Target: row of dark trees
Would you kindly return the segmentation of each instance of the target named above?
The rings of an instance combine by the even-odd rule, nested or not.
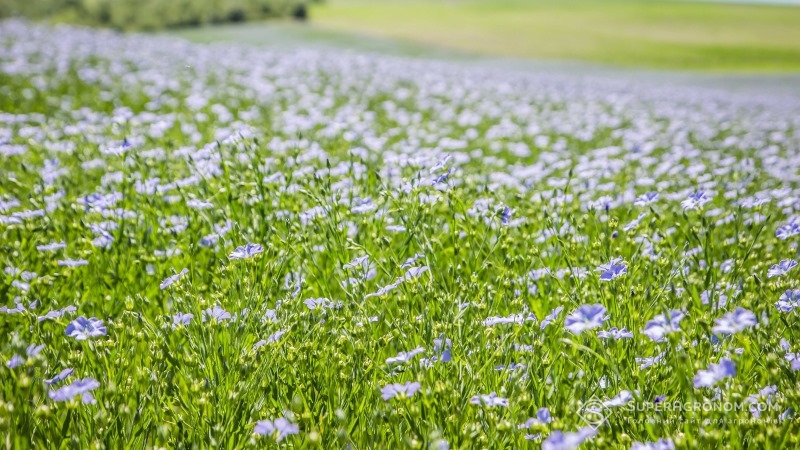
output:
[[[112,27],[123,30],[147,30],[215,23],[235,22],[280,17],[292,17],[303,20],[307,17],[307,3],[318,0],[0,0],[0,17],[18,16],[36,19],[47,18],[59,21]]]

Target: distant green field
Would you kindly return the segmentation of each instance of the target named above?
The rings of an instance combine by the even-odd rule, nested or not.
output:
[[[220,42],[264,46],[275,48],[321,48],[344,49],[357,51],[419,57],[430,57],[451,59],[462,57],[473,59],[472,55],[459,52],[395,39],[372,36],[368,38],[360,34],[328,29],[311,24],[277,20],[265,22],[254,22],[174,29],[163,33],[200,43],[216,43]]]
[[[578,0],[457,0],[435,1],[409,0],[329,0],[311,11],[313,26],[327,30],[396,39],[402,42],[495,56],[527,57],[586,61],[633,67],[719,71],[783,72],[800,70],[800,8],[794,6],[627,0],[598,1]]]

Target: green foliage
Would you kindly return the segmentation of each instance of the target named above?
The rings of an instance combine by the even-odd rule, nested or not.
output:
[[[107,0],[0,0],[0,17],[19,16],[37,19],[42,18],[52,18],[59,21],[76,22],[87,24],[109,26],[124,30],[147,30],[212,23],[235,22],[277,17],[292,17],[305,18],[306,1],[300,0]]]

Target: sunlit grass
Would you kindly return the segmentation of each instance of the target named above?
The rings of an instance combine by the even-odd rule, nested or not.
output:
[[[326,29],[388,37],[413,43],[491,55],[578,60],[634,67],[715,71],[797,71],[800,67],[800,8],[791,6],[723,4],[688,2],[618,0],[606,1],[508,1],[331,0],[312,9],[312,23]]]

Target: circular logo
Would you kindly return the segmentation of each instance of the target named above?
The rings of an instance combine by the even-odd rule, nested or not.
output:
[[[578,415],[590,426],[595,429],[599,428],[606,421],[608,410],[603,401],[593,395],[591,398],[586,401],[578,411]]]

